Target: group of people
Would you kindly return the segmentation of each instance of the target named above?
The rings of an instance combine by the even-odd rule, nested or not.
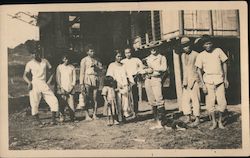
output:
[[[150,55],[142,60],[132,56],[133,50],[125,47],[124,52],[115,51],[115,61],[109,64],[107,69],[101,94],[104,100],[104,113],[107,117],[107,125],[110,126],[114,124],[123,124],[124,120],[132,116],[136,119],[138,112],[138,85],[141,80],[138,80],[139,76],[143,79],[148,100],[148,102],[152,107],[152,111],[155,122],[151,129],[163,128],[162,120],[165,118],[165,107],[162,92],[162,76],[167,70],[167,58],[159,53],[158,47],[152,47],[150,50]],[[200,125],[200,87],[206,95],[206,107],[212,118],[212,123],[211,130],[217,127],[224,128],[222,121],[222,115],[226,108],[225,88],[229,86],[227,78],[227,64],[226,66],[227,57],[223,51],[219,48],[215,48],[212,40],[210,36],[204,35],[200,40],[202,43],[204,50],[199,53],[193,50],[194,43],[187,37],[181,38],[183,70],[183,95],[182,104],[183,114],[187,117],[187,121],[194,126]],[[50,64],[46,59],[42,58],[40,52],[35,52],[33,59],[26,64],[23,79],[27,82],[29,90],[30,103],[33,115],[39,125],[43,125],[38,116],[38,109],[41,97],[43,97],[49,106],[52,113],[52,118],[51,125],[57,124],[56,117],[59,111],[59,119],[61,122],[65,121],[65,107],[68,106],[70,118],[71,121],[76,121],[75,114],[76,109],[74,99],[76,80],[76,72],[75,67],[71,64],[68,54],[62,55],[62,63],[57,66],[56,73],[57,90],[55,95],[49,86],[54,74],[52,74],[46,82],[46,70],[52,68]],[[100,81],[100,74],[104,69],[102,64],[95,56],[95,50],[91,45],[87,45],[85,50],[88,55],[80,61],[80,77],[79,79],[81,90],[79,97],[79,105],[85,112],[85,119],[88,120],[98,119],[97,114],[97,97]],[[219,111],[219,118],[217,123],[215,116],[215,111]],[[89,109],[93,107],[93,114],[90,118]],[[31,72],[32,76],[31,81],[27,75]],[[214,108],[216,100],[218,104],[218,109]],[[191,120],[191,115],[195,115],[195,120]]]

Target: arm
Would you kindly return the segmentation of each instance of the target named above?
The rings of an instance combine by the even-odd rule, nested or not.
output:
[[[222,49],[218,48],[217,49],[219,52],[219,56],[222,63],[223,74],[224,80],[225,88],[228,88],[229,87],[229,83],[227,77],[227,63],[228,57],[227,56]]]
[[[84,79],[84,77],[86,69],[85,62],[84,61],[86,60],[82,59],[80,63],[80,75],[79,80],[82,93],[83,92],[85,92]]]
[[[198,76],[199,76],[202,86],[202,89],[205,94],[207,94],[207,89],[205,85],[205,83],[202,76],[202,72],[200,68],[197,67]]]
[[[49,74],[51,74],[47,82],[47,84],[50,84],[54,76],[54,73],[52,69],[53,68],[49,69]]]
[[[73,76],[72,81],[72,86],[75,86],[76,84],[76,70],[77,69],[73,68],[73,74],[72,78]]]
[[[28,75],[28,74],[31,70],[30,66],[28,65],[30,64],[26,64],[25,69],[23,76],[24,81],[28,84],[28,89],[31,90],[32,88],[32,84],[27,75]]]
[[[183,87],[186,87],[187,85],[187,74],[186,67],[186,63],[185,59],[186,55],[184,52],[181,56],[182,64],[183,68],[182,66],[183,70]]]
[[[31,90],[32,88],[32,84],[30,80],[28,79],[27,74],[30,72],[24,71],[23,77],[24,81],[28,84],[28,89]]]
[[[227,64],[225,61],[223,64],[224,80],[225,88],[228,88],[229,87],[229,83],[227,77]]]
[[[47,84],[50,84],[52,80],[54,75],[54,70],[53,72],[51,64],[47,61],[49,60],[44,59],[46,63],[46,65],[49,71],[49,74],[51,74],[47,82]]]
[[[58,65],[56,72],[56,80],[58,88],[62,87],[61,86],[61,74],[59,68],[59,67]]]

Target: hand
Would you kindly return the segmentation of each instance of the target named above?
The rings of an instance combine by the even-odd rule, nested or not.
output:
[[[183,82],[182,86],[183,88],[187,88],[187,82]]]
[[[28,90],[32,90],[33,86],[32,87],[32,83],[28,83]]]
[[[226,90],[229,86],[229,83],[227,79],[226,80],[225,78],[224,83]]]
[[[151,68],[147,68],[146,71],[148,74],[152,74],[153,73],[153,69]]]
[[[182,87],[183,88],[187,89],[185,88],[187,88],[187,84],[183,84]]]
[[[85,93],[85,88],[84,84],[82,84],[81,83],[80,88],[83,93]]]
[[[202,87],[202,89],[204,94],[207,94],[208,92],[207,88],[204,84]]]

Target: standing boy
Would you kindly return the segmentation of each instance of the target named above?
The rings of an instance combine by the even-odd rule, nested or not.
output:
[[[199,120],[200,114],[200,92],[199,85],[200,83],[197,68],[195,65],[196,59],[199,53],[193,50],[192,49],[192,45],[190,40],[188,37],[184,37],[181,39],[181,43],[184,53],[182,54],[183,72],[183,92],[182,107],[184,115],[187,116],[187,122],[191,122],[191,118],[192,112],[195,117],[195,120],[192,125],[197,126],[200,122],[200,118]],[[192,106],[193,108],[191,110],[191,103],[192,101]]]
[[[217,100],[218,105],[219,117],[218,124],[219,128],[223,129],[225,127],[222,123],[222,115],[226,108],[227,104],[226,98],[225,95],[225,88],[228,88],[229,84],[228,80],[227,79],[227,66],[226,62],[228,58],[227,57],[223,51],[219,48],[215,48],[213,44],[213,42],[210,36],[206,35],[205,34],[202,38],[202,43],[205,50],[198,55],[195,65],[198,67],[198,72],[202,85],[203,92],[206,94],[206,107],[212,118],[212,126],[210,127],[211,131],[217,127],[217,122],[215,116],[215,110],[216,112],[215,105],[215,101]],[[203,76],[202,78],[202,74],[201,69],[205,72]]]
[[[133,110],[136,116],[138,112],[138,102],[139,98],[138,93],[138,86],[137,82],[139,82],[134,79],[134,77],[137,73],[138,74],[139,71],[143,69],[143,65],[140,59],[135,57],[132,57],[132,52],[131,48],[127,48],[124,50],[125,56],[126,58],[121,61],[122,62],[124,66],[128,77],[130,89],[132,90],[132,95],[134,108]]]
[[[85,92],[86,96],[85,103],[86,101],[86,113],[85,111],[86,120],[91,120],[91,118],[89,116],[88,107],[88,103],[94,104],[93,111],[93,119],[98,119],[96,115],[97,111],[97,93],[99,86],[99,78],[98,76],[100,72],[102,69],[102,65],[95,57],[95,53],[94,49],[92,45],[87,45],[85,48],[86,54],[87,52],[87,56],[81,60],[80,65],[80,80],[81,90]]]
[[[51,89],[50,89],[48,85],[51,81],[53,76],[52,74],[47,82],[46,81],[46,73],[47,68],[51,70],[52,67],[48,61],[46,59],[42,58],[40,51],[36,51],[33,55],[33,59],[32,59],[26,64],[25,69],[23,76],[23,78],[28,85],[30,102],[32,115],[33,115],[37,122],[41,125],[42,125],[42,123],[39,118],[38,113],[38,108],[42,95],[48,105],[50,106],[50,110],[52,111],[52,119],[51,124],[54,125],[56,124],[56,113],[58,110],[58,101]],[[31,71],[32,76],[32,80],[29,80],[28,75]]]
[[[150,129],[162,128],[161,121],[165,115],[165,110],[163,97],[162,92],[162,75],[167,69],[167,62],[166,57],[160,54],[159,53],[156,49],[157,48],[151,48],[150,52],[152,53],[145,59],[146,61],[147,66],[142,73],[146,73],[147,75],[146,79],[145,80],[145,87],[149,103],[152,106],[154,118],[156,122],[156,124],[152,127]]]
[[[64,111],[66,106],[69,108],[70,118],[71,121],[75,121],[75,115],[74,98],[74,90],[73,90],[76,83],[76,72],[74,66],[69,63],[69,56],[66,54],[65,53],[62,57],[62,64],[61,64],[57,67],[56,78],[58,89],[58,93],[60,96],[59,102],[60,101],[61,101],[60,110],[60,121],[62,121],[62,123],[65,119]]]

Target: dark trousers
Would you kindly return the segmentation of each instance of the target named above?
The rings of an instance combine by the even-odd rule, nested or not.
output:
[[[132,92],[134,104],[133,110],[135,113],[136,115],[138,112],[138,99],[139,101],[138,89],[137,84],[134,84],[132,87]]]

